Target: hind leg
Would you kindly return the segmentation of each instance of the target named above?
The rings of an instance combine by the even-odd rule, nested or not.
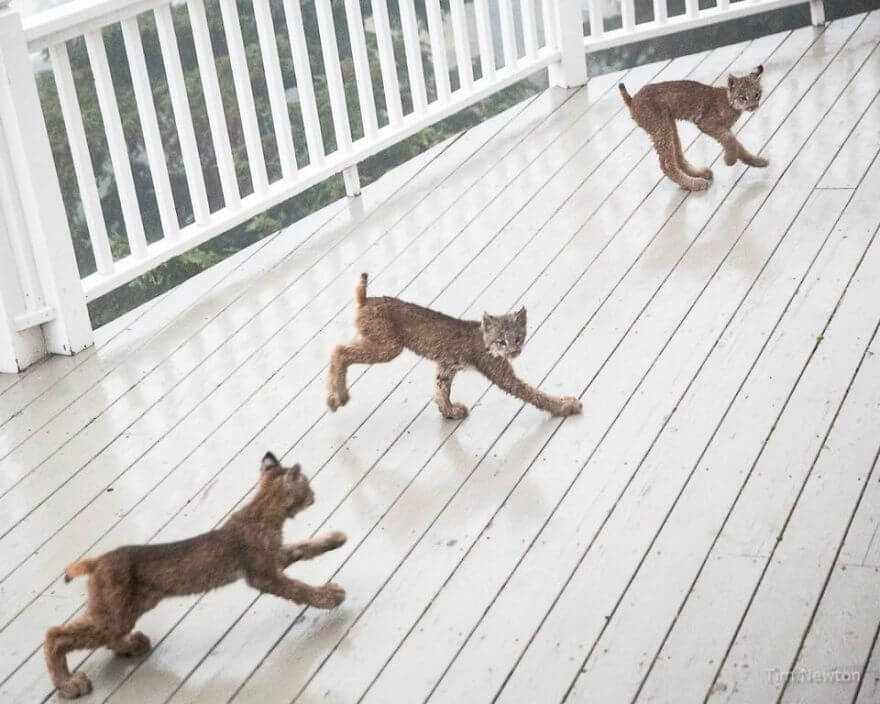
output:
[[[143,633],[139,631],[135,631],[130,633],[107,644],[107,647],[117,655],[124,657],[140,657],[149,652],[151,645],[150,639]]]
[[[88,617],[86,617],[62,626],[49,628],[44,645],[44,653],[50,676],[54,685],[64,698],[75,698],[91,692],[91,682],[83,672],[69,672],[66,657],[67,653],[76,650],[93,649],[104,645],[108,640],[105,632]]]
[[[329,389],[327,402],[330,410],[334,411],[348,402],[349,398],[346,381],[346,370],[352,364],[370,364],[390,361],[400,354],[403,348],[402,344],[392,333],[391,329],[386,329],[387,334],[383,336],[363,337],[347,345],[340,345],[335,348],[332,355],[330,368]]]
[[[675,150],[677,161],[681,169],[690,177],[711,180],[715,177],[711,169],[707,167],[701,169],[694,166],[688,161],[684,154],[677,128],[673,130]]]
[[[450,398],[450,394],[452,382],[458,370],[456,367],[440,363],[438,366],[436,379],[435,398],[440,413],[446,418],[456,420],[465,418],[468,414],[468,409],[464,404],[458,403],[453,403]]]
[[[679,164],[676,152],[676,144],[678,140],[677,131],[674,121],[670,118],[665,118],[655,125],[651,134],[661,167],[665,175],[685,189],[693,191],[706,189],[710,183],[707,179],[693,177],[684,172]]]

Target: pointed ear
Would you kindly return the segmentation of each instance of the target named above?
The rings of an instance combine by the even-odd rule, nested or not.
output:
[[[764,71],[763,65],[758,65],[752,72],[753,77],[758,77],[763,74],[763,69]]]
[[[728,88],[728,89],[732,90],[735,86],[736,81],[736,77],[732,74],[730,74],[729,73],[727,82]]]
[[[489,314],[484,312],[482,319],[482,328],[485,329],[490,326],[491,326],[494,321],[494,317]]]
[[[519,325],[525,326],[527,318],[527,312],[525,307],[523,305],[515,314],[515,322]]]
[[[287,470],[285,477],[288,481],[293,481],[299,478],[301,471],[301,467],[298,462],[297,464]]]
[[[265,471],[281,466],[278,460],[272,452],[267,452],[263,458],[261,466],[261,471]]]

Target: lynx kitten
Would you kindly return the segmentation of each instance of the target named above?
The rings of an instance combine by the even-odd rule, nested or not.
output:
[[[508,393],[554,415],[571,415],[581,412],[580,400],[570,397],[557,398],[547,395],[523,382],[515,374],[509,360],[520,354],[526,337],[526,311],[524,307],[515,313],[498,316],[484,314],[481,322],[456,319],[435,311],[391,297],[366,297],[367,274],[362,274],[356,290],[357,315],[356,323],[360,336],[350,344],[337,346],[333,352],[330,367],[328,406],[334,411],[350,399],[345,380],[347,367],[352,364],[369,364],[391,361],[406,348],[421,356],[437,362],[435,397],[440,412],[448,419],[461,419],[468,415],[467,406],[450,401],[450,392],[455,373],[472,367]]]
[[[769,163],[767,159],[752,154],[738,141],[731,128],[744,111],[754,111],[758,106],[762,92],[760,82],[763,67],[759,66],[746,76],[728,75],[727,87],[714,87],[691,81],[676,81],[648,84],[633,96],[629,95],[623,83],[619,84],[619,90],[634,119],[652,138],[663,172],[671,179],[687,190],[705,190],[714,176],[709,168],[698,168],[690,164],[684,156],[675,121],[680,120],[691,121],[703,132],[718,141],[724,149],[724,160],[727,165],[734,165],[738,159],[749,166],[764,167]]]

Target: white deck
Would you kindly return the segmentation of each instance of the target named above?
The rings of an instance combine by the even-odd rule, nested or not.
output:
[[[247,497],[266,449],[300,461],[313,479],[317,503],[289,526],[291,539],[336,528],[349,534],[346,547],[289,571],[310,583],[334,578],[349,596],[335,613],[301,609],[238,584],[203,597],[165,602],[140,622],[156,649],[140,662],[116,660],[105,650],[71,658],[94,679],[94,702],[456,702],[716,702],[879,702],[880,480],[876,467],[880,436],[880,158],[880,12],[836,21],[822,32],[808,28],[594,79],[587,90],[544,93],[404,165],[354,199],[340,203],[245,251],[102,331],[98,349],[39,365],[20,377],[0,377],[0,694],[2,702],[54,701],[40,649],[45,630],[81,609],[86,582],[64,585],[59,576],[67,562],[126,543],[176,539],[212,528]],[[360,271],[371,272],[370,292],[394,294],[464,317],[528,306],[531,338],[516,366],[523,377],[552,392],[582,395],[585,414],[561,421],[519,404],[471,373],[457,379],[452,395],[473,407],[464,423],[445,422],[432,404],[434,368],[405,354],[390,364],[352,370],[352,402],[334,415],[324,407],[326,367],[331,346],[352,336],[352,289]],[[766,65],[764,105],[740,125],[743,143],[771,158],[768,170],[724,167],[716,145],[683,126],[693,163],[714,163],[716,182],[706,193],[688,195],[661,177],[647,138],[622,109],[615,84],[686,77],[712,82],[760,63]],[[785,689],[784,671],[799,670]]]

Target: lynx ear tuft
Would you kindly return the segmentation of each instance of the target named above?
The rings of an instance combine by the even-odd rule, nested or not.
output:
[[[763,71],[764,70],[763,65],[759,65],[753,70],[752,74],[756,77],[762,75]]]
[[[275,455],[271,452],[267,452],[263,458],[261,466],[262,471],[266,471],[280,466],[279,462]]]
[[[482,319],[482,327],[485,329],[490,326],[495,322],[495,318],[489,314],[484,312]]]
[[[728,77],[727,83],[728,87],[728,89],[732,90],[735,86],[736,82],[736,78],[733,74],[729,74]]]
[[[526,308],[523,306],[513,315],[517,324],[526,325],[527,313]]]
[[[297,479],[301,472],[301,467],[299,463],[295,463],[292,467],[288,469],[287,475],[289,479]]]

